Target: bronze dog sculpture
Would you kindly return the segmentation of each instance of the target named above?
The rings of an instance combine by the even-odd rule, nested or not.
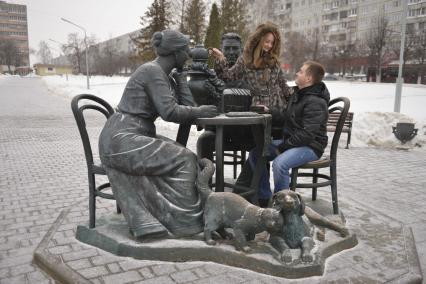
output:
[[[292,260],[290,250],[288,249],[300,248],[302,249],[302,253],[301,257],[303,262],[313,262],[313,257],[311,251],[314,245],[314,242],[312,237],[313,231],[303,219],[302,216],[305,214],[309,221],[315,225],[329,228],[339,232],[342,237],[348,236],[348,230],[343,226],[333,222],[324,217],[305,205],[300,195],[299,194],[289,190],[284,190],[277,193],[273,196],[273,208],[281,212],[281,215],[283,219],[283,226],[281,230],[271,234],[270,241],[273,247],[277,249],[281,254],[282,261],[289,262]]]
[[[302,261],[307,262],[313,262],[313,256],[311,251],[314,246],[314,242],[312,236],[312,232],[302,217],[305,211],[305,205],[299,194],[289,190],[285,190],[278,193],[273,196],[273,208],[279,210],[283,220],[283,225],[279,231],[271,233],[270,239],[269,240],[272,246],[280,252],[281,258],[284,262],[291,262],[292,260],[290,249],[301,248],[302,251],[301,256]]]
[[[300,196],[300,195],[294,192],[302,202],[303,210],[305,215],[312,224],[323,227],[328,228],[340,233],[341,237],[346,237],[349,233],[348,229],[339,223],[333,222],[318,213],[308,206],[305,206],[303,201]],[[273,198],[273,207],[277,210],[281,211],[284,206],[286,206],[285,202],[287,194],[294,195],[288,190],[284,190],[275,194]]]
[[[200,164],[203,168],[199,175],[197,188],[198,188],[204,203],[204,235],[206,243],[212,245],[216,243],[212,238],[212,232],[216,231],[223,236],[226,235],[224,228],[232,228],[234,233],[235,243],[236,248],[245,252],[251,251],[247,244],[247,240],[252,240],[256,234],[266,230],[270,232],[276,229],[282,227],[280,215],[279,211],[272,208],[261,208],[251,204],[239,195],[228,192],[212,192],[208,186],[207,182],[213,174],[215,169],[211,161],[206,159],[201,159]]]

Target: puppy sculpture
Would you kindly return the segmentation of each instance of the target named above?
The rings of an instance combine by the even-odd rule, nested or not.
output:
[[[303,219],[302,216],[305,214],[310,223],[319,226],[329,228],[338,232],[343,237],[347,236],[349,233],[345,227],[337,223],[331,221],[319,214],[309,207],[305,206],[304,202],[299,194],[289,190],[284,190],[277,193],[273,196],[273,208],[281,212],[283,219],[283,228],[278,232],[271,234],[270,241],[273,246],[282,254],[281,259],[286,262],[290,262],[291,260],[290,248],[292,249],[300,247],[302,250],[302,261],[306,262],[310,262],[314,259],[311,253],[314,243],[312,237],[313,231]]]
[[[301,248],[302,251],[301,256],[302,261],[307,262],[313,262],[313,256],[311,251],[314,246],[314,242],[312,236],[312,232],[302,218],[305,211],[305,205],[299,194],[289,190],[283,190],[273,196],[273,207],[279,211],[283,219],[283,225],[279,231],[272,232],[269,240],[272,246],[280,252],[282,261],[287,262],[291,262],[292,260],[290,249]]]
[[[197,187],[201,196],[201,199],[204,203],[204,235],[206,243],[212,245],[216,243],[212,238],[212,232],[217,230],[223,237],[225,234],[225,228],[232,228],[234,233],[235,243],[235,247],[239,250],[246,252],[250,251],[250,247],[247,244],[247,240],[252,240],[256,234],[266,230],[270,232],[278,228],[282,227],[280,214],[277,210],[270,208],[265,209],[251,204],[239,195],[228,192],[212,192],[208,186],[208,181],[213,174],[215,169],[211,161],[203,158],[200,162],[202,170],[199,174],[197,181]]]
[[[284,190],[277,193],[273,196],[273,206],[276,210],[280,211],[288,205],[286,199],[289,194],[292,195],[296,194],[301,201],[303,212],[310,222],[315,225],[331,229],[338,232],[342,237],[346,237],[349,233],[348,229],[339,223],[333,222],[318,213],[308,206],[305,206],[303,201],[300,195],[294,192],[288,190]]]

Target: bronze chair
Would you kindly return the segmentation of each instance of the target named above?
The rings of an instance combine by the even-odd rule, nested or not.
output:
[[[329,114],[339,114],[339,118],[337,122],[335,132],[334,132],[330,149],[329,155],[323,157],[318,160],[305,164],[297,168],[292,168],[290,189],[294,191],[297,188],[312,188],[312,200],[316,200],[317,194],[317,188],[320,187],[331,186],[332,201],[334,214],[338,214],[337,178],[337,154],[338,144],[349,109],[350,105],[350,100],[345,97],[340,97],[334,99],[329,102]],[[298,176],[305,177],[312,177],[312,183],[298,183],[297,180]],[[321,174],[318,172],[320,168],[330,168],[330,174]],[[312,170],[312,172],[299,172],[299,169],[303,169]],[[325,180],[325,181],[318,182],[318,178]]]
[[[71,102],[71,106],[79,131],[82,141],[87,165],[89,189],[89,227],[94,229],[95,225],[96,196],[109,199],[115,199],[113,195],[101,191],[110,187],[110,182],[103,183],[96,187],[96,175],[106,175],[105,170],[100,162],[97,164],[94,162],[92,150],[88,132],[86,126],[86,120],[83,112],[89,109],[101,112],[107,119],[114,113],[113,109],[107,102],[100,98],[90,94],[81,94],[74,97]],[[121,213],[121,211],[117,203],[117,213]]]

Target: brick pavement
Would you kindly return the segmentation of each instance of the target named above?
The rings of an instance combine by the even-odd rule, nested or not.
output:
[[[0,224],[0,283],[53,283],[52,279],[31,262],[34,250],[54,223],[62,210],[73,205],[48,244],[48,250],[53,255],[60,256],[63,263],[94,283],[218,283],[232,281],[238,283],[282,283],[286,280],[240,269],[205,262],[175,263],[140,261],[118,257],[75,241],[74,236],[75,225],[87,221],[86,199],[87,195],[86,168],[81,143],[69,105],[69,100],[48,93],[39,78],[8,78],[0,80],[0,94],[2,103],[0,107]],[[426,152],[367,148],[353,148],[349,150],[339,149],[339,198],[350,225],[359,233],[360,245],[353,249],[332,257],[327,263],[325,278],[316,277],[294,282],[339,282],[378,283],[393,279],[394,272],[404,268],[402,263],[391,262],[387,257],[368,253],[368,246],[372,246],[371,240],[378,239],[391,244],[392,251],[388,247],[380,248],[385,256],[389,252],[397,256],[402,253],[398,250],[403,240],[392,236],[405,230],[407,225],[412,227],[422,269],[426,272],[426,215],[424,190],[426,186]],[[98,214],[107,214],[115,209],[110,201],[100,200]],[[96,135],[102,125],[102,121],[95,118],[91,129]],[[329,198],[329,192],[322,189],[318,197]],[[371,238],[371,232],[377,229],[381,232]],[[188,146],[194,148],[194,136]],[[373,228],[369,231],[369,224],[378,225]]]

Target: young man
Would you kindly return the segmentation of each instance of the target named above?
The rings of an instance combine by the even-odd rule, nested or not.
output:
[[[320,158],[326,148],[328,140],[326,128],[326,124],[328,119],[328,105],[330,97],[326,86],[322,81],[325,71],[322,65],[313,61],[306,61],[297,73],[295,81],[296,85],[295,92],[290,98],[288,105],[285,111],[285,121],[283,127],[283,138],[279,140],[273,140],[270,149],[270,153],[269,160],[273,160],[272,167],[274,182],[274,193],[289,188],[290,181],[289,170]],[[270,189],[269,178],[269,174],[265,167],[261,178],[258,195],[259,195],[259,206],[266,206],[272,194]],[[256,161],[253,149],[249,157],[250,164],[254,168]]]

